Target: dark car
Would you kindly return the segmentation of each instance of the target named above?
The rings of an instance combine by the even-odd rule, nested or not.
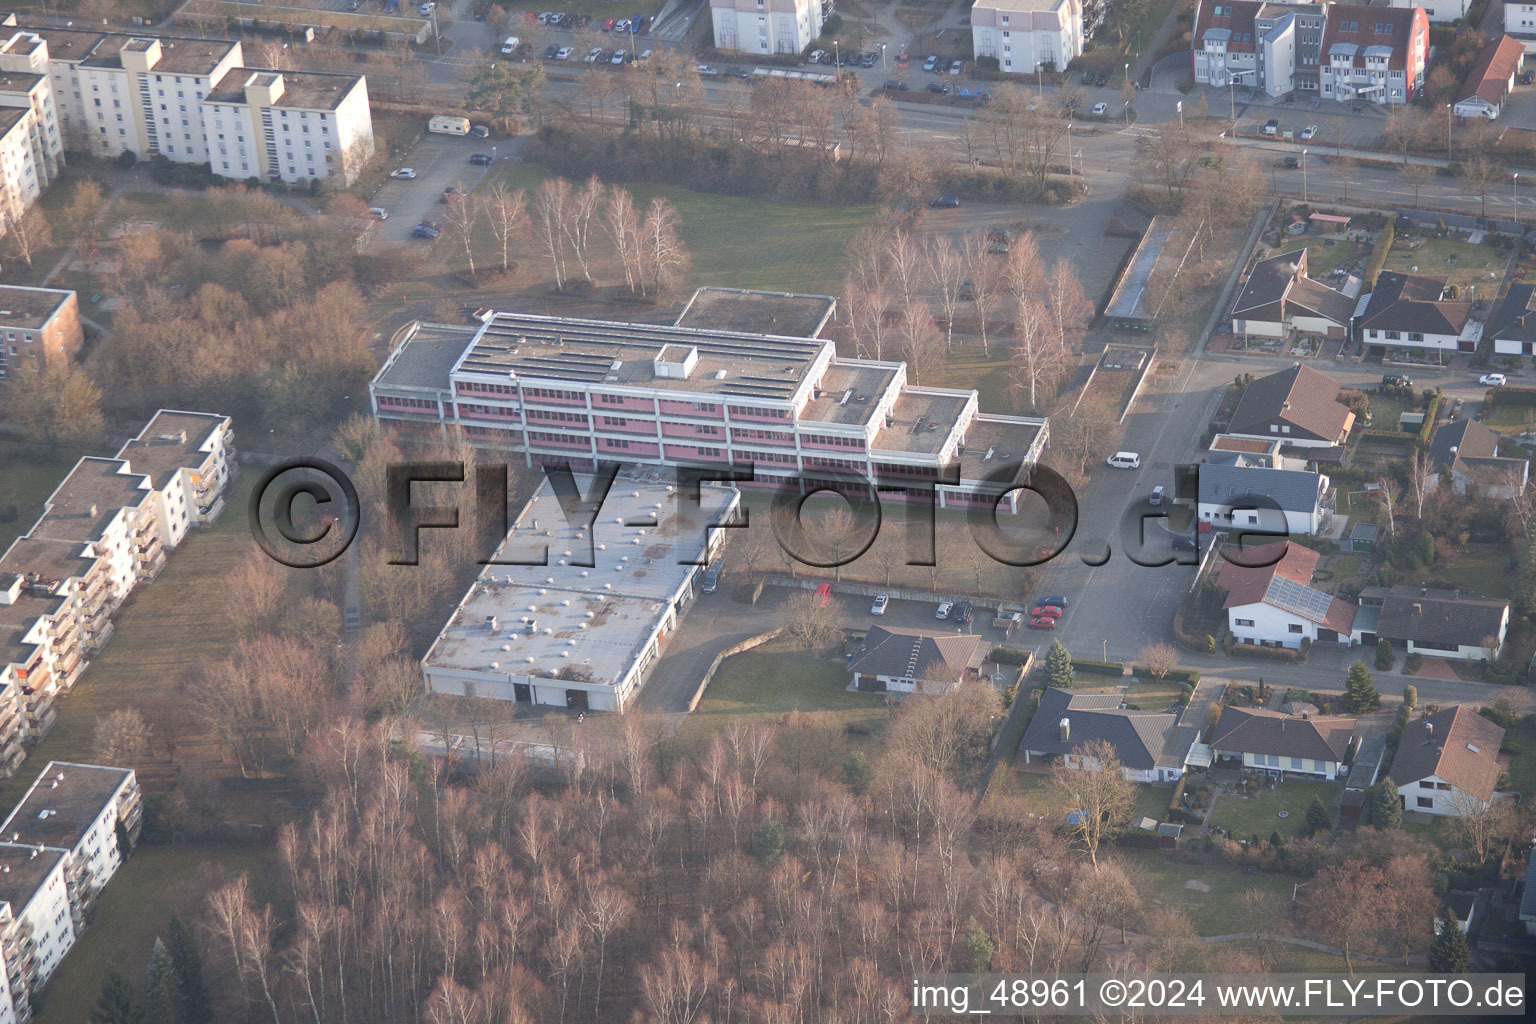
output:
[[[929,205],[935,208],[957,208],[961,205],[959,197],[954,195],[943,195],[931,201]]]
[[[723,569],[722,561],[717,561],[708,566],[704,574],[702,584],[702,591],[707,594],[716,592],[719,582]]]
[[[547,60],[554,60],[559,50],[559,45],[552,44],[546,47],[542,57]]]
[[[440,231],[426,224],[419,224],[412,229],[412,238],[435,239],[439,236]]]
[[[883,89],[891,91],[908,91],[908,85],[906,82],[898,80],[887,80],[884,84]]]
[[[1300,166],[1300,158],[1293,156],[1286,156],[1281,159],[1280,166],[1285,169],[1298,169]]]
[[[1094,85],[1095,77],[1093,71],[1084,71],[1079,82],[1083,85]]]
[[[973,606],[971,602],[967,601],[960,601],[955,605],[951,615],[951,619],[958,624],[962,625],[968,623],[971,619],[973,611]]]
[[[1411,389],[1414,384],[1412,379],[1402,375],[1396,374],[1387,374],[1382,377],[1382,387],[1385,389]]]
[[[865,68],[870,68],[874,66],[876,59],[876,54],[872,53],[864,53],[860,59],[861,66]]]
[[[940,94],[946,94],[950,92],[950,87],[947,83],[933,82],[926,87],[928,92]]]
[[[469,161],[471,164],[479,166],[489,166],[493,161],[489,155],[477,153],[470,156]]]
[[[1066,597],[1059,595],[1052,595],[1039,599],[1038,604],[1049,606],[1053,606],[1064,609],[1069,606],[1069,602]]]
[[[1520,77],[1520,83],[1524,85],[1528,85],[1536,83],[1536,72],[1530,71],[1525,71]]]
[[[1101,87],[1106,86],[1108,82],[1108,73],[1101,72],[1096,75],[1094,85]]]
[[[470,137],[482,139],[489,137],[490,131],[488,127],[484,125],[474,125],[469,132]]]

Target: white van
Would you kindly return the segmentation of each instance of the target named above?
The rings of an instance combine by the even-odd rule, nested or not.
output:
[[[1122,469],[1138,469],[1140,465],[1140,455],[1134,452],[1120,451],[1107,458],[1107,464],[1112,467]]]
[[[1157,485],[1153,490],[1147,502],[1152,506],[1157,507],[1163,504],[1165,493],[1165,488],[1161,485]]]
[[[471,127],[471,123],[468,118],[460,116],[442,115],[437,115],[430,118],[428,124],[428,132],[464,136],[468,134]]]
[[[520,45],[520,38],[514,35],[506,38],[500,49],[501,54],[505,56],[513,55],[518,49]]]

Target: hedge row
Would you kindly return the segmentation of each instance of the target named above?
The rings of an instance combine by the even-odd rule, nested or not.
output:
[[[1074,669],[1082,673],[1118,677],[1124,674],[1124,667],[1122,663],[1073,658],[1072,665]]]
[[[1182,683],[1198,684],[1200,677],[1199,672],[1193,670],[1175,669],[1165,673],[1163,679]],[[1139,676],[1152,676],[1151,671],[1143,666],[1135,666],[1132,671]]]
[[[1030,658],[1030,652],[1011,647],[1000,646],[993,648],[990,654],[991,660],[999,664],[1022,665]]]
[[[1417,434],[1417,445],[1422,448],[1429,444],[1430,437],[1434,431],[1436,419],[1441,401],[1441,394],[1439,388],[1429,402],[1423,422]]]
[[[1388,215],[1384,226],[1379,234],[1365,269],[1363,279],[1367,288],[1374,288],[1379,272],[1383,269],[1395,237],[1395,227],[1397,216],[1395,213]]]
[[[1507,386],[1506,387],[1490,389],[1485,400],[1490,407],[1494,407],[1506,405],[1531,406],[1536,405],[1536,387]]]
[[[1289,648],[1279,648],[1237,643],[1232,646],[1230,653],[1246,657],[1265,658],[1272,660],[1295,662],[1300,660],[1299,652]]]

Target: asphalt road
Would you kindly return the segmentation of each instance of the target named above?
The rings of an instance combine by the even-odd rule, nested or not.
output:
[[[444,190],[452,185],[474,192],[491,168],[468,163],[470,155],[481,152],[491,156],[493,141],[445,135],[426,134],[411,151],[406,165],[418,172],[414,180],[388,179],[370,199],[370,204],[387,209],[389,216],[372,236],[377,240],[395,242],[410,241],[413,228],[423,220],[433,220],[442,225],[446,208],[443,204]]]

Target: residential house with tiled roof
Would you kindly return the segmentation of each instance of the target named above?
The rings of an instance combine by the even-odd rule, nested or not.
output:
[[[1350,759],[1356,719],[1344,716],[1289,715],[1264,709],[1229,706],[1224,708],[1207,744],[1216,756],[1216,765],[1241,763],[1244,768],[1265,770],[1278,775],[1295,774],[1332,780],[1340,776],[1343,767]]]
[[[1475,352],[1482,335],[1482,323],[1471,318],[1471,303],[1450,297],[1445,279],[1428,275],[1382,271],[1356,324],[1357,336],[1364,345],[1381,350],[1406,349]]]
[[[1191,746],[1199,740],[1199,728],[1178,725],[1178,715],[1168,712],[1143,711],[1122,707],[1120,695],[1083,693],[1047,687],[1019,746],[1020,763],[1030,765],[1059,758],[1070,768],[1101,771],[1101,765],[1078,752],[1083,744],[1097,740],[1108,742],[1114,749],[1127,779],[1146,783],[1175,781],[1183,774]]]
[[[1404,729],[1389,774],[1399,792],[1404,810],[1428,814],[1461,816],[1487,807],[1491,803],[1501,768],[1497,757],[1506,730],[1464,705],[1455,705],[1410,721]]]
[[[1432,490],[1446,479],[1456,494],[1467,494],[1469,489],[1486,497],[1505,501],[1524,492],[1528,482],[1530,465],[1527,459],[1498,455],[1499,434],[1477,420],[1461,419],[1441,425],[1436,429],[1428,449],[1429,466],[1432,474],[1429,484]]]
[[[1429,48],[1428,17],[1422,8],[1393,8],[1334,3],[1328,7],[1319,66],[1320,97],[1325,100],[1350,101],[1361,99],[1384,105],[1403,105],[1416,98],[1424,86]]]
[[[1505,35],[1487,43],[1477,57],[1462,84],[1459,96],[1452,111],[1459,117],[1484,117],[1490,120],[1497,119],[1508,96],[1512,93],[1525,56],[1524,46],[1512,37]]]
[[[1484,333],[1493,337],[1493,352],[1498,355],[1536,355],[1536,285],[1525,283],[1513,283],[1489,320]]]
[[[1233,333],[1249,337],[1282,338],[1295,334],[1317,335],[1335,339],[1346,338],[1355,303],[1349,296],[1309,277],[1307,271],[1307,249],[1303,248],[1257,261],[1234,302],[1230,312]]]
[[[1361,643],[1373,643],[1385,638],[1394,646],[1407,652],[1448,659],[1467,660],[1496,659],[1504,647],[1510,618],[1510,604],[1504,600],[1436,597],[1426,591],[1415,594],[1413,588],[1393,588],[1381,601],[1379,617],[1372,637],[1360,636]]]
[[[1243,531],[1281,536],[1302,536],[1316,534],[1332,518],[1334,502],[1330,478],[1321,473],[1309,470],[1209,463],[1198,467],[1197,517],[1200,528]]]
[[[1355,414],[1337,401],[1340,386],[1332,378],[1310,367],[1299,365],[1252,381],[1245,390],[1228,424],[1227,434],[1273,441],[1280,440],[1293,447],[1331,447],[1344,444],[1354,424]]]
[[[1282,542],[1239,550],[1227,549],[1217,573],[1216,584],[1227,593],[1223,604],[1228,616],[1228,628],[1238,643],[1258,646],[1300,648],[1302,640],[1350,644],[1356,606],[1310,586],[1320,557],[1317,552],[1297,544]]]
[[[953,689],[975,674],[982,653],[981,638],[975,635],[920,629],[873,626],[869,631],[849,666],[855,684],[861,690],[875,692],[909,692],[942,693]]]

